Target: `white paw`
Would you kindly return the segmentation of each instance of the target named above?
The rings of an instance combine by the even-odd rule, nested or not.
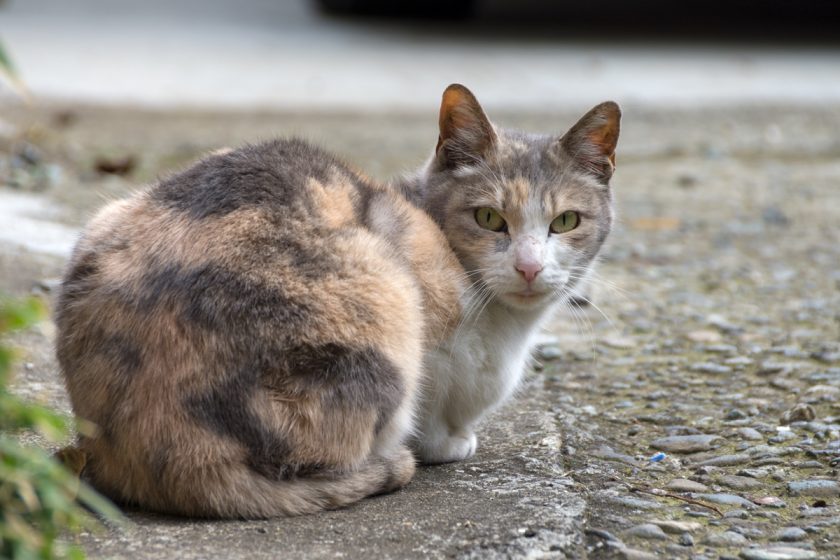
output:
[[[474,455],[477,447],[477,439],[474,433],[470,432],[459,432],[457,435],[447,436],[436,441],[432,444],[425,442],[418,451],[421,460],[426,464],[446,463],[460,461],[468,458]]]

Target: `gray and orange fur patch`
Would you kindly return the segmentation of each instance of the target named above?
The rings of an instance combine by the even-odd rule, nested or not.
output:
[[[98,426],[98,434],[80,438],[79,446],[87,459],[83,474],[99,489],[116,500],[160,511],[196,516],[252,518],[305,513],[339,506],[407,484],[415,463],[403,444],[415,403],[423,345],[441,339],[457,321],[461,271],[434,224],[423,213],[320,150],[297,140],[279,140],[213,155],[142,193],[104,208],[87,227],[72,256],[57,305],[58,355],[75,413]]]

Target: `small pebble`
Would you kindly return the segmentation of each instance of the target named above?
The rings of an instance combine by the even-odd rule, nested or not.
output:
[[[743,535],[748,538],[754,539],[759,538],[764,538],[764,532],[757,526],[746,524],[741,525],[736,525],[730,528],[729,530]]]
[[[626,536],[648,539],[659,540],[667,540],[668,538],[666,534],[658,525],[651,523],[645,523],[633,527],[627,530],[622,533]]]
[[[714,344],[705,346],[701,349],[705,352],[720,354],[733,354],[737,352],[737,347],[733,345],[725,344]]]
[[[745,548],[740,551],[741,558],[745,560],[808,560],[818,558],[818,554],[813,551],[791,547],[760,547],[756,548]]]
[[[537,354],[538,358],[545,360],[555,360],[559,358],[563,355],[562,350],[557,346],[553,344],[548,344],[546,345],[542,345],[537,348]]]
[[[700,330],[692,331],[686,334],[686,337],[693,342],[704,343],[715,343],[722,340],[722,336],[719,331],[707,329],[708,330]]]
[[[756,372],[759,375],[770,375],[782,372],[790,369],[790,364],[783,363],[777,362],[763,362],[758,368]]]
[[[790,223],[790,219],[778,206],[772,205],[764,208],[762,212],[762,219],[766,224],[774,226],[786,226]]]
[[[586,529],[585,532],[588,535],[593,535],[598,537],[608,542],[613,542],[618,543],[622,542],[617,537],[610,532],[602,529],[592,528],[590,529]]]
[[[760,432],[750,427],[739,428],[738,433],[742,439],[750,441],[758,441],[764,439]]]
[[[626,547],[623,546],[618,548],[619,559],[628,560],[659,560],[660,556],[646,551]]]
[[[671,480],[666,486],[666,489],[678,492],[693,492],[702,493],[709,492],[709,487],[701,483],[687,479],[681,478]]]
[[[829,508],[823,507],[805,507],[799,511],[799,516],[805,518],[822,517],[826,517],[830,518],[836,514],[836,511],[833,511]],[[837,518],[838,520],[836,524],[840,525],[840,518]]]
[[[749,416],[745,412],[736,408],[731,409],[725,414],[723,419],[727,421],[738,420],[747,418]]]
[[[734,475],[728,475],[720,478],[717,482],[720,484],[736,490],[753,490],[764,486],[763,483],[753,478]]]
[[[811,357],[816,360],[824,363],[829,364],[840,361],[840,352],[820,351],[822,352],[815,352],[811,354]]]
[[[788,483],[788,489],[790,493],[796,496],[806,496],[823,498],[840,496],[840,484],[834,480],[810,479],[808,480],[801,480]]]
[[[768,439],[768,442],[774,444],[783,443],[795,439],[799,437],[795,432],[789,430],[787,431],[780,431],[774,436]]]
[[[807,537],[807,532],[799,527],[785,527],[777,532],[774,538],[777,540],[787,542],[795,542],[803,540]]]
[[[683,546],[690,547],[694,545],[694,539],[690,533],[682,533],[679,538],[678,543]]]
[[[746,519],[751,515],[746,510],[738,509],[734,509],[724,513],[724,518],[731,519]]]
[[[754,458],[759,459],[769,457],[781,457],[794,454],[797,454],[801,452],[800,448],[792,446],[783,447],[779,446],[765,445],[756,445],[748,450],[747,453]]]
[[[658,526],[667,533],[674,534],[679,534],[695,532],[702,529],[703,525],[697,522],[668,520],[653,520],[652,523]]]
[[[711,494],[693,494],[692,498],[725,505],[737,506],[746,509],[752,509],[757,508],[755,504],[749,500],[733,494],[717,493]]]
[[[745,356],[737,356],[725,360],[724,363],[730,366],[741,367],[751,365],[754,363],[753,360]]]
[[[689,510],[685,512],[685,515],[689,517],[700,518],[709,518],[713,515],[709,512],[704,510]]]
[[[724,547],[742,546],[747,544],[749,542],[747,538],[740,534],[732,531],[723,531],[725,532],[709,533],[702,539],[701,543],[713,546]]]
[[[722,438],[716,435],[688,435],[686,436],[671,436],[657,439],[650,444],[654,449],[674,453],[691,453],[710,450],[714,447],[713,444],[720,442]]]
[[[700,466],[733,466],[748,463],[752,460],[752,456],[750,454],[740,453],[742,454],[723,455],[705,460],[697,464]]]
[[[695,372],[717,374],[724,374],[732,372],[732,368],[728,366],[717,364],[713,362],[699,362],[691,365],[689,369]]]
[[[770,381],[770,386],[784,391],[795,392],[799,392],[799,385],[798,380],[784,377],[778,377]]]
[[[601,339],[600,342],[605,345],[612,348],[619,349],[631,349],[636,347],[637,343],[635,339],[627,337],[617,337],[619,336],[609,337],[609,336]]]
[[[764,497],[757,498],[753,501],[759,505],[774,508],[786,508],[786,503],[778,497],[772,496],[766,496]]]

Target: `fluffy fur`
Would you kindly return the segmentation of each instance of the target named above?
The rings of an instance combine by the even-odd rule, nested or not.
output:
[[[555,303],[566,297],[589,265],[610,229],[609,181],[618,129],[618,108],[613,104],[599,105],[562,139],[507,133],[493,126],[465,87],[448,87],[441,110],[441,136],[433,157],[421,173],[392,187],[378,185],[322,151],[298,140],[280,140],[217,153],[145,191],[105,207],[87,227],[69,263],[57,305],[57,352],[75,413],[98,428],[79,438],[78,449],[86,460],[83,475],[101,491],[119,501],[159,511],[193,516],[249,518],[299,514],[336,507],[405,485],[413,475],[415,460],[407,445],[425,462],[459,461],[475,452],[475,422],[512,392],[521,375],[534,331]],[[492,232],[476,226],[475,207],[495,207],[510,224],[506,232]],[[548,223],[565,210],[580,211],[580,227],[563,235],[548,234]]]

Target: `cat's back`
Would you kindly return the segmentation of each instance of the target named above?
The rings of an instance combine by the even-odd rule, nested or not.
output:
[[[385,206],[390,220],[399,212],[399,201],[322,150],[296,139],[270,141],[215,154],[127,199],[108,204],[90,222],[73,251],[57,305],[59,326],[71,315],[80,321],[85,311],[95,311],[90,320],[109,318],[118,325],[123,317],[136,314],[146,321],[161,321],[163,315],[170,315],[185,328],[220,329],[234,327],[250,330],[258,323],[286,317],[288,329],[315,328],[319,322],[341,319],[327,316],[336,310],[319,309],[304,313],[335,291],[348,293],[348,282],[376,273],[376,267],[401,268],[397,250],[371,225],[370,205]],[[369,300],[360,290],[356,299]]]
[[[368,180],[322,150],[296,139],[270,141],[212,155],[190,167],[127,199],[109,204],[94,217],[77,243],[67,270],[58,302],[57,323],[70,340],[60,340],[59,357],[81,355],[93,345],[73,347],[73,332],[101,334],[102,329],[112,331],[105,337],[137,341],[148,334],[137,327],[154,324],[159,331],[228,333],[218,339],[228,345],[239,336],[255,336],[271,324],[274,338],[314,339],[335,338],[330,326],[347,325],[341,332],[356,332],[365,327],[381,329],[369,321],[400,315],[398,308],[407,302],[388,299],[392,290],[410,296],[417,288],[410,261],[400,249],[400,236],[385,236],[382,230],[397,231],[410,209],[388,190]]]
[[[217,274],[257,275],[271,267],[278,275],[285,267],[302,276],[322,277],[341,263],[334,250],[352,236],[358,245],[360,232],[372,235],[368,241],[376,246],[376,233],[367,219],[372,199],[391,206],[395,203],[384,189],[366,179],[324,151],[297,139],[284,139],[218,152],[134,195],[106,206],[90,221],[74,251],[64,286],[65,296],[72,297],[76,291],[84,292],[89,283],[115,281],[130,285],[131,279],[153,289],[164,283],[176,285],[179,276],[212,266]]]
[[[181,213],[193,220],[218,219],[235,212],[259,210],[280,219],[310,220],[327,212],[334,220],[332,226],[345,225],[363,217],[365,200],[380,188],[325,151],[304,141],[291,138],[274,140],[233,150],[223,150],[199,162],[187,170],[162,181],[149,191],[149,201],[163,208]]]

